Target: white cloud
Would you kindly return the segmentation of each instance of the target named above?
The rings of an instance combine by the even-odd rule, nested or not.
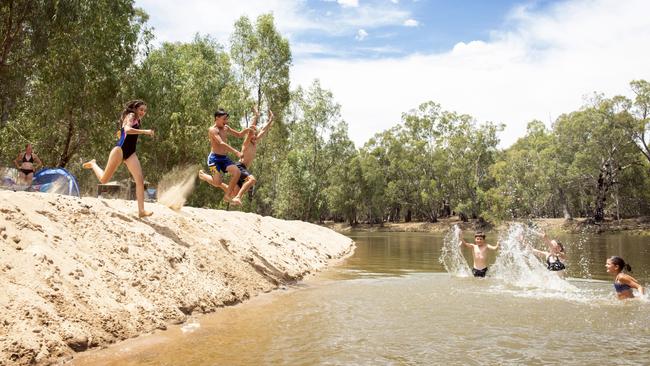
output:
[[[355,39],[359,41],[363,41],[368,35],[368,34],[364,29],[360,29],[357,32],[357,36],[356,34]]]
[[[650,48],[645,46],[650,38],[650,2],[643,0],[576,0],[563,2],[543,11],[519,8],[512,12],[510,22],[515,26],[510,30],[495,30],[490,40],[459,43],[448,53],[413,55],[402,58],[370,60],[312,59],[297,60],[292,71],[292,85],[308,85],[316,78],[320,79],[322,86],[331,90],[337,102],[341,104],[343,118],[350,124],[350,137],[360,146],[373,135],[400,122],[401,114],[429,100],[441,103],[443,108],[473,115],[479,122],[490,121],[507,123],[506,129],[501,135],[503,146],[508,146],[525,133],[526,124],[535,118],[548,123],[562,113],[574,111],[583,104],[585,95],[598,91],[610,96],[630,94],[628,83],[634,79],[650,79],[650,70],[646,61],[650,59]]]
[[[359,5],[358,0],[337,0],[337,3],[343,7],[358,7]]]
[[[213,35],[219,42],[226,44],[233,29],[233,25],[240,16],[247,15],[253,22],[261,14],[272,12],[275,18],[275,23],[283,33],[290,33],[307,29],[326,29],[326,24],[315,20],[314,12],[305,6],[304,2],[299,0],[222,0],[218,2],[207,0],[187,0],[180,2],[173,0],[136,0],[136,6],[143,8],[150,16],[149,24],[154,25],[157,41],[184,42],[191,41],[196,33]]]
[[[308,6],[305,0],[221,0],[217,2],[209,0],[187,0],[180,2],[173,0],[136,0],[136,6],[143,8],[150,16],[149,24],[155,26],[155,34],[158,42],[190,42],[196,33],[213,35],[221,44],[227,44],[234,22],[243,15],[248,16],[253,22],[259,15],[271,12],[275,18],[275,23],[279,30],[291,40],[292,35],[307,31],[316,31],[334,35],[355,34],[358,28],[369,29],[390,25],[400,25],[410,17],[410,12],[379,4],[358,4],[358,0],[338,0],[339,3],[349,4],[347,8],[340,12],[327,11],[324,16]]]
[[[404,21],[403,25],[409,27],[417,27],[419,24],[420,23],[416,20],[412,19],[408,19]]]

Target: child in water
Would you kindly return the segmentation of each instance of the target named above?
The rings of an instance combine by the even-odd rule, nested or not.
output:
[[[640,295],[644,295],[644,288],[639,284],[635,278],[623,272],[623,271],[632,272],[631,266],[624,261],[621,257],[613,256],[606,260],[606,272],[615,276],[614,287],[619,300],[634,298],[632,288],[638,289]]]
[[[546,265],[548,270],[558,272],[561,276],[566,267],[563,261],[567,260],[563,245],[559,241],[555,240],[550,240],[547,235],[543,232],[536,232],[536,234],[543,238],[548,247],[549,251],[543,251],[535,249],[531,247],[530,248],[536,256],[545,257]]]
[[[487,264],[487,250],[498,250],[499,244],[493,246],[486,243],[485,240],[486,235],[480,231],[475,232],[475,243],[468,243],[462,238],[462,229],[459,233],[460,246],[461,245],[472,248],[473,260],[473,267],[472,272],[475,277],[485,277],[488,269]]]

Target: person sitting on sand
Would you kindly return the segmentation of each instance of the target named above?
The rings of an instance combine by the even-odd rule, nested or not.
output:
[[[252,187],[256,184],[256,179],[248,170],[251,166],[256,155],[257,144],[268,132],[273,122],[274,115],[270,109],[268,112],[268,122],[258,134],[257,131],[257,123],[259,119],[259,111],[255,106],[253,109],[254,115],[251,127],[247,133],[241,148],[242,155],[239,162],[235,164],[238,168],[240,172],[240,177],[234,190],[235,197],[241,201],[244,194]],[[201,179],[212,183],[211,177],[201,171],[200,176]],[[228,187],[223,181],[220,186],[226,192]]]
[[[140,100],[134,100],[128,103],[121,115],[120,121],[121,127],[119,131],[119,139],[116,146],[111,150],[105,170],[100,169],[95,159],[93,159],[83,164],[83,168],[88,169],[92,169],[99,181],[103,184],[108,182],[122,162],[126,165],[136,184],[136,197],[138,205],[139,217],[144,217],[152,215],[152,212],[144,210],[144,179],[141,166],[138,158],[136,154],[136,146],[139,135],[143,135],[154,136],[154,130],[149,130],[141,129],[141,121],[147,111],[147,106],[145,102]]]
[[[631,266],[624,261],[621,257],[613,256],[606,260],[606,271],[615,277],[614,286],[617,296],[619,300],[634,298],[634,295],[632,291],[633,288],[639,291],[640,295],[644,295],[644,289],[635,278],[623,272],[623,271],[632,272]]]
[[[545,232],[536,232],[536,234],[543,238],[548,247],[549,251],[538,250],[534,248],[530,247],[530,248],[534,254],[540,257],[544,257],[546,261],[546,266],[549,271],[554,271],[561,275],[566,268],[565,264],[562,262],[566,260],[566,257],[562,243],[556,240],[550,240]]]
[[[475,277],[485,277],[488,270],[487,261],[487,249],[496,250],[499,248],[499,244],[494,245],[490,245],[485,242],[486,235],[480,231],[475,232],[475,243],[468,243],[462,238],[462,229],[459,233],[460,246],[461,245],[472,248],[473,260],[473,267],[472,272]]]
[[[214,114],[214,125],[208,129],[208,134],[211,145],[211,151],[208,156],[207,163],[211,176],[207,174],[202,170],[199,171],[199,178],[211,184],[216,187],[224,190],[224,200],[235,205],[241,205],[241,196],[235,195],[235,188],[239,179],[241,174],[239,169],[230,159],[226,154],[232,151],[239,159],[243,156],[242,152],[238,151],[227,143],[227,136],[230,135],[238,137],[244,137],[251,128],[247,128],[241,131],[236,131],[228,126],[229,114],[222,109],[218,109]],[[222,187],[222,180],[221,173],[229,173],[231,177],[229,183],[226,187]]]
[[[31,185],[33,178],[34,173],[39,166],[43,166],[43,164],[39,157],[34,153],[33,154],[32,146],[29,142],[25,147],[25,151],[20,153],[14,161],[15,165],[19,171],[19,183],[27,185]]]

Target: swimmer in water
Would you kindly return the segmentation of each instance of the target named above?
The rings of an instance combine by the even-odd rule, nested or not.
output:
[[[632,272],[631,266],[624,261],[621,257],[613,256],[606,260],[606,265],[605,265],[607,273],[615,276],[614,283],[614,287],[619,300],[634,298],[633,288],[639,291],[640,295],[644,295],[644,289],[635,278],[623,272],[623,271]]]
[[[556,272],[563,277],[566,267],[564,263],[563,263],[566,259],[566,255],[562,243],[554,239],[554,240],[549,239],[546,233],[542,232],[541,233],[537,233],[546,243],[548,247],[548,251],[537,250],[537,249],[530,247],[534,254],[540,257],[544,257],[546,262],[547,270]]]
[[[487,253],[488,249],[493,250],[497,250],[500,244],[494,245],[490,245],[485,242],[485,234],[479,230],[475,234],[475,243],[468,243],[462,238],[462,229],[459,233],[460,245],[463,245],[472,249],[473,259],[474,261],[472,271],[474,277],[485,277],[488,270],[487,261]]]

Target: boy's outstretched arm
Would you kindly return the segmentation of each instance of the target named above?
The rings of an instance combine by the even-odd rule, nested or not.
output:
[[[494,245],[487,244],[488,249],[495,250],[499,249],[499,242],[496,243],[498,244]]]
[[[549,249],[553,247],[553,245],[550,239],[546,233],[542,231],[536,232],[538,231],[534,232],[543,239]]]
[[[240,131],[237,131],[233,129],[228,126],[225,126],[227,133],[233,136],[235,136],[239,138],[245,137],[245,136],[250,129],[251,128],[245,128]]]
[[[256,126],[259,119],[260,114],[257,106],[255,104],[252,108],[253,115],[253,119],[251,123],[251,126]]]
[[[467,247],[472,247],[472,244],[467,243],[464,239],[462,229],[459,232],[458,237],[460,242],[459,246],[463,245]]]
[[[269,119],[268,117],[268,121],[266,124],[262,129],[259,134],[258,133],[257,139],[260,139],[264,137],[268,132],[272,124],[274,119],[274,115],[272,111],[269,109],[268,113]]]

